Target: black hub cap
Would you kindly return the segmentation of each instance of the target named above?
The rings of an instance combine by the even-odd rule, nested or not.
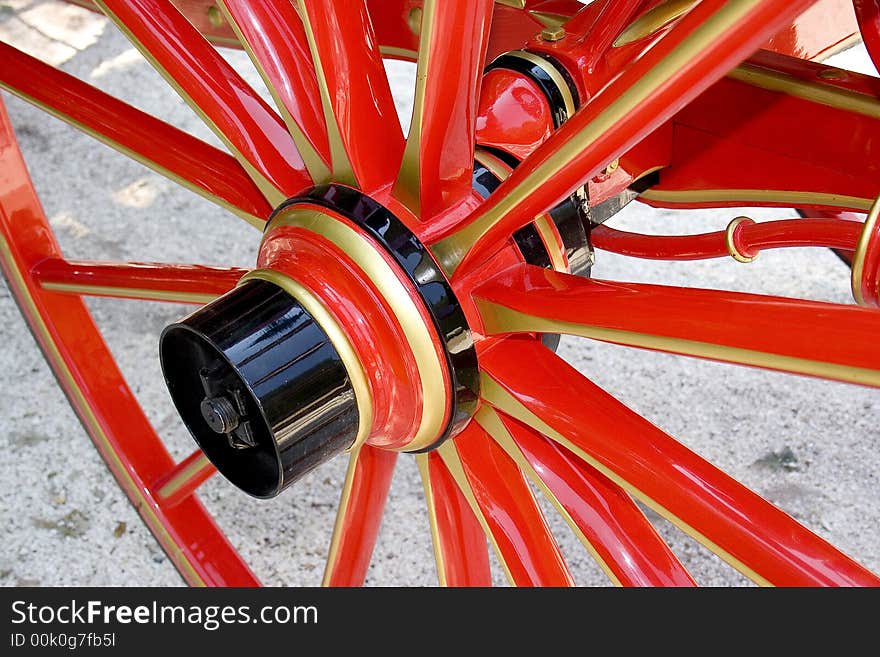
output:
[[[252,279],[164,330],[160,339],[160,357],[164,376],[174,403],[198,445],[220,472],[234,484],[255,497],[272,497],[323,462],[351,446],[357,432],[359,418],[352,386],[342,361],[324,331],[291,295],[269,282]]]

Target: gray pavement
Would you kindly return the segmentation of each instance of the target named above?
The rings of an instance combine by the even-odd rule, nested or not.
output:
[[[880,436],[880,399],[877,390],[564,338],[559,352],[581,371],[643,415],[875,571],[880,572]],[[183,582],[115,484],[64,399],[3,283],[0,287],[0,450],[0,585],[180,586]],[[4,94],[36,187],[65,252],[71,257],[251,266],[260,234],[229,215],[23,102]],[[44,0],[0,0],[0,39],[16,43],[73,74],[211,142],[217,141],[110,24],[86,12]],[[252,500],[217,476],[202,488],[202,497],[266,585],[318,585],[346,463],[340,456],[273,501]],[[849,303],[848,271],[830,251],[796,249],[765,253],[748,267],[730,260],[680,264],[639,261],[600,253],[594,277],[746,291]],[[161,328],[189,309],[145,302],[94,300],[88,302],[134,391],[175,456],[184,457],[194,446],[181,427],[159,376],[156,341]],[[397,471],[367,583],[372,586],[431,586],[436,580],[419,476],[412,458],[404,457]],[[613,220],[615,226],[658,233],[699,232],[722,228],[739,213],[759,220],[794,216],[790,211],[752,209],[688,212],[657,211],[635,203]],[[745,586],[750,584],[702,547],[651,514],[667,540],[701,585]],[[546,513],[579,585],[603,586],[609,583],[549,505]],[[389,70],[405,121],[411,104],[412,68],[390,63]],[[840,66],[874,72],[860,46],[834,58]],[[226,55],[257,85],[258,78],[240,52]],[[497,583],[505,583],[493,561]]]

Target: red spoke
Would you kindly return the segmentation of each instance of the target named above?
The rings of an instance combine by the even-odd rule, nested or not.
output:
[[[308,38],[317,78],[329,139],[334,180],[359,185],[366,193],[390,184],[394,180],[404,148],[403,136],[376,38],[365,1],[355,0],[344,4],[331,0],[297,1],[300,15]]]
[[[535,340],[506,340],[482,355],[484,398],[501,410],[545,434],[574,453],[758,583],[786,586],[878,586],[880,579],[794,519],[705,460],[612,397]],[[519,365],[524,362],[530,363],[526,370]]]
[[[198,487],[216,473],[216,469],[210,462],[202,451],[198,450],[174,467],[169,474],[161,478],[153,487],[161,505],[167,508],[173,507],[194,494]]]
[[[174,265],[159,263],[146,263],[80,262],[54,258],[41,261],[31,272],[42,288],[53,291],[82,295],[167,301],[203,304],[234,288],[246,270],[195,265]]]
[[[567,333],[614,343],[866,385],[880,387],[880,353],[874,345],[880,328],[880,314],[872,309],[828,303],[722,291],[670,287],[637,283],[621,283],[582,278],[526,265],[512,269],[479,288],[475,293],[486,333],[492,335],[533,331]]]
[[[473,262],[481,261],[486,250],[505,240],[516,230],[561,201],[592,176],[660,126],[711,84],[740,62],[792,17],[811,4],[811,0],[749,0],[738,2],[703,0],[684,16],[647,51],[587,103],[513,172],[481,207],[452,232],[431,236],[432,249],[449,273],[455,271],[466,257]]]
[[[596,226],[590,233],[591,244],[596,248],[633,257],[667,260],[691,260],[724,257],[742,253],[748,258],[754,258],[762,250],[773,248],[806,247],[825,247],[850,251],[854,251],[862,231],[862,224],[830,218],[767,221],[760,223],[743,222],[736,225],[733,230],[689,235],[648,235],[614,229],[606,225]],[[733,241],[733,254],[728,243],[728,238]]]
[[[545,492],[614,584],[628,586],[695,586],[696,583],[629,495],[601,473],[525,425],[505,415],[496,414],[487,408],[476,416],[482,425],[520,466]]]
[[[434,542],[435,561],[440,585],[453,587],[474,586],[488,587],[492,585],[487,542],[481,526],[439,455],[435,453],[416,456],[422,478]]]
[[[821,61],[845,50],[861,42],[858,23],[852,7],[852,0],[819,0],[797,16],[782,30],[775,35],[762,47],[772,51],[817,61]]]
[[[0,87],[35,105],[176,182],[235,213],[255,225],[261,226],[272,210],[262,194],[238,162],[231,156],[93,87],[0,41]]]
[[[376,541],[392,478],[397,459],[397,453],[364,445],[352,453],[339,505],[323,580],[325,586],[351,587],[363,585]]]
[[[458,205],[471,197],[477,98],[484,64],[493,7],[493,0],[425,0],[422,9],[420,44],[413,113],[395,193],[426,221],[445,211]]]
[[[244,0],[221,0],[220,5],[226,10],[228,21],[238,33],[240,40],[267,84],[313,180],[320,183],[327,179],[330,163],[330,153],[317,80],[312,64],[307,37],[301,21],[290,0],[265,0],[261,3]]]
[[[437,450],[480,521],[490,541],[496,550],[509,580],[517,586],[572,586],[573,581],[554,538],[523,474],[516,465],[479,425],[472,422],[456,439],[445,443]]]
[[[276,205],[311,184],[311,179],[282,120],[239,75],[214,48],[172,4],[155,0],[95,0],[100,7],[228,147],[248,171],[271,204]]]

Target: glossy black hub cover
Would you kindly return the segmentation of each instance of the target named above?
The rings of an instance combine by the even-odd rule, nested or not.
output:
[[[160,360],[167,385],[177,410],[201,449],[223,475],[245,492],[260,498],[272,497],[318,465],[351,446],[358,429],[358,412],[353,389],[343,363],[324,331],[293,297],[272,283],[253,278],[180,321],[165,328],[160,339]]]

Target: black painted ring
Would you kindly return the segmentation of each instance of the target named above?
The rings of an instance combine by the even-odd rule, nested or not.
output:
[[[513,233],[513,239],[527,263],[544,268],[552,268],[550,255],[534,224],[529,223]],[[475,192],[485,199],[498,188],[502,181],[498,176],[479,161],[475,159],[472,185]],[[516,159],[508,155],[504,162],[510,165],[510,159],[515,163],[510,168],[514,168],[519,163]],[[489,152],[495,156],[495,150]],[[489,150],[481,146],[480,149]]]

